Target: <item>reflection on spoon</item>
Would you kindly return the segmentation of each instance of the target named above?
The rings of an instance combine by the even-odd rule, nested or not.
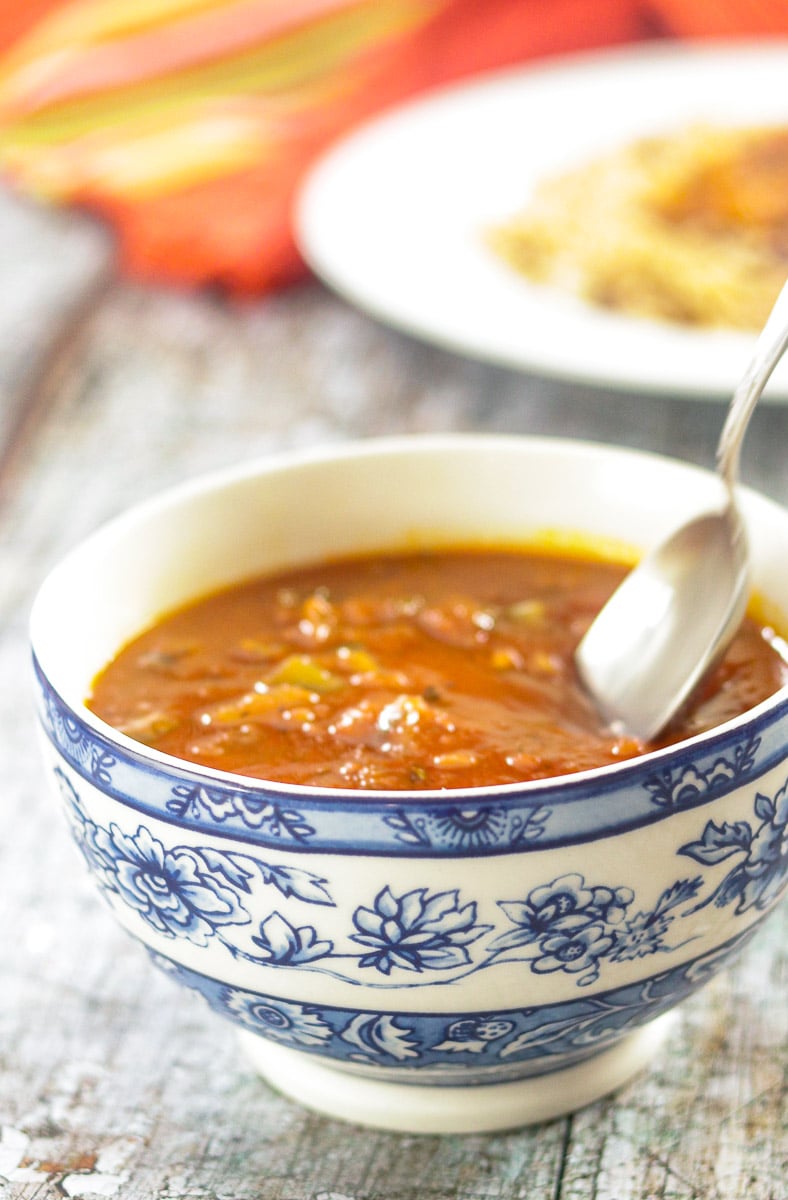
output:
[[[717,450],[717,467],[725,491],[721,509],[690,521],[644,558],[627,576],[594,620],[577,648],[575,659],[580,678],[606,721],[645,742],[656,736],[683,707],[709,670],[719,661],[745,614],[749,590],[749,558],[745,531],[735,501],[741,445],[751,415],[765,385],[788,344],[788,286],[786,282],[757,341],[753,357],[732,398]]]

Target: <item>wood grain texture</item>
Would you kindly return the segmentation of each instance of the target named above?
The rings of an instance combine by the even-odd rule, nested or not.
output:
[[[115,285],[94,296],[73,322],[74,305],[100,270],[89,233],[58,303],[48,309],[46,273],[38,279],[41,325],[30,352],[39,363],[59,337],[58,366],[38,387],[36,421],[14,421],[14,452],[0,481],[0,754],[3,784],[0,856],[0,1200],[109,1196],[125,1200],[697,1200],[785,1200],[788,1159],[786,1120],[786,1006],[788,913],[784,904],[735,965],[680,1008],[667,1041],[649,1070],[621,1092],[566,1119],[502,1135],[439,1138],[384,1134],[317,1117],[275,1094],[252,1073],[240,1055],[232,1029],[152,967],[142,949],[121,933],[85,875],[39,766],[29,695],[26,626],[29,603],[40,578],[64,551],[117,510],[189,475],[290,447],[398,432],[477,429],[555,434],[629,444],[711,463],[721,409],[701,402],[604,394],[476,364],[389,332],[312,284],[239,310],[217,302]],[[788,503],[788,406],[771,406],[756,413],[744,457],[744,478]],[[15,341],[5,322],[19,265],[0,262],[0,348]],[[26,409],[30,373],[19,366],[0,367],[17,416]],[[74,236],[70,223],[54,217],[45,232],[55,250]]]
[[[29,421],[37,412],[35,394],[39,384],[55,365],[60,342],[79,321],[82,311],[106,285],[111,275],[112,245],[103,230],[89,220],[37,208],[0,189],[0,373],[0,464],[11,449],[18,423]]]

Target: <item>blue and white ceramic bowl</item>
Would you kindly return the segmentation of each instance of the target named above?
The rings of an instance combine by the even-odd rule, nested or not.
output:
[[[238,1025],[255,1064],[275,1085],[319,1110],[384,1127],[434,1132],[494,1129],[539,1120],[579,1107],[624,1082],[650,1058],[668,1011],[731,960],[778,901],[785,884],[788,846],[788,689],[715,731],[634,761],[545,782],[442,793],[356,793],[270,784],[184,763],[133,742],[94,717],[83,704],[93,677],[123,642],[173,606],[245,576],[333,555],[424,543],[525,540],[550,527],[647,548],[688,516],[717,504],[717,482],[709,473],[653,456],[587,444],[509,437],[458,435],[368,442],[255,464],[172,491],[113,522],[72,553],[45,581],[34,607],[32,633],[46,759],[86,865],[117,918],[173,979],[200,992],[212,1008]],[[788,614],[788,513],[762,497],[743,495],[758,591]]]

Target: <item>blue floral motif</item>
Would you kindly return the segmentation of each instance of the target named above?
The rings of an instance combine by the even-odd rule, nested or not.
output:
[[[248,860],[253,863],[265,883],[272,885],[285,897],[292,896],[308,903],[333,906],[334,902],[326,888],[327,880],[301,868],[283,865],[268,864],[258,859]],[[235,860],[239,857],[234,855]]]
[[[222,937],[220,926],[249,924],[252,919],[242,900],[251,893],[251,879],[258,877],[285,897],[291,896],[311,904],[334,905],[325,887],[326,880],[300,868],[268,863],[242,855],[220,851],[211,847],[177,846],[167,849],[143,824],[132,834],[123,832],[114,822],[106,829],[90,820],[71,781],[59,768],[56,773],[68,809],[75,839],[102,889],[130,906],[155,932],[170,938],[182,937],[201,947],[216,937],[232,954],[262,962],[306,962],[330,952],[332,944],[319,941],[312,927],[293,928],[275,911],[260,925],[258,937],[251,939],[265,952],[260,957],[244,952]]]
[[[489,1050],[493,1043],[511,1034],[515,1028],[515,1022],[510,1019],[486,1015],[482,1017],[469,1017],[454,1021],[446,1027],[443,1040],[434,1046],[434,1050],[455,1053],[471,1053],[478,1054]],[[500,1045],[495,1052],[501,1051]]]
[[[412,1037],[413,1029],[399,1025],[396,1017],[385,1014],[358,1014],[341,1031],[340,1036],[342,1040],[357,1047],[363,1053],[350,1055],[353,1060],[366,1062],[375,1061],[369,1056],[384,1056],[393,1058],[397,1061],[405,1061],[419,1058],[419,1042]]]
[[[308,926],[294,928],[279,912],[273,912],[259,927],[259,935],[252,938],[253,943],[262,949],[264,961],[277,965],[295,966],[314,961],[331,954],[333,949],[332,941],[319,941],[315,928]]]
[[[609,953],[613,945],[613,938],[601,924],[592,923],[584,926],[559,930],[542,938],[532,956],[531,969],[537,973],[550,973],[561,970],[569,973],[583,975],[577,982],[584,984],[594,981],[599,974],[599,960]]]
[[[597,980],[602,960],[620,961],[674,948],[666,945],[664,939],[673,918],[670,911],[693,898],[702,883],[701,878],[679,881],[664,892],[654,910],[625,919],[634,900],[634,892],[626,887],[587,886],[583,876],[573,872],[535,888],[522,901],[500,901],[499,905],[515,927],[494,939],[489,948],[504,961],[527,961],[534,972],[541,974],[560,971],[577,976],[578,986],[587,986]]]
[[[114,824],[107,830],[98,830],[93,845],[103,857],[107,868],[114,872],[115,892],[157,932],[169,937],[183,937],[203,947],[219,925],[247,923],[250,918],[239,902],[235,891],[219,882],[198,854],[185,847],[178,847],[169,851],[141,825],[134,836],[125,834]]]
[[[754,926],[707,954],[619,988],[547,1005],[448,1016],[421,1012],[373,1012],[327,1005],[306,1005],[228,986],[151,951],[153,963],[182,983],[198,991],[216,1012],[265,1037],[336,1061],[390,1067],[397,1065],[438,1082],[458,1083],[457,1069],[462,1068],[462,1082],[482,1082],[490,1078],[521,1078],[536,1071],[544,1072],[564,1067],[616,1042],[619,1038],[659,1016],[717,973],[755,933]]]
[[[224,788],[182,784],[172,787],[172,798],[167,803],[167,810],[179,818],[189,816],[198,819],[206,814],[219,824],[229,821],[240,820],[244,826],[250,829],[263,831],[270,837],[277,839],[289,838],[299,842],[304,842],[314,835],[315,829],[296,811],[285,809],[253,792],[246,793],[229,791]]]
[[[586,1000],[557,1005],[548,1010],[534,1009],[523,1014],[522,1030],[499,1048],[501,1060],[538,1056],[563,1056],[570,1047],[575,1051],[590,1048],[601,1048],[615,1041],[628,1029],[652,1020],[675,1004],[688,991],[679,973],[675,971]],[[667,979],[678,991],[668,991],[659,986]]]
[[[476,924],[476,904],[472,902],[460,906],[458,890],[446,891],[429,896],[425,888],[415,889],[397,898],[387,886],[376,896],[374,908],[359,907],[352,918],[357,931],[350,940],[370,949],[359,958],[360,967],[373,967],[387,975],[396,967],[421,973],[424,969],[445,970],[471,963],[467,948],[493,927]]]
[[[48,721],[59,743],[68,745],[70,757],[82,765],[91,779],[100,787],[109,787],[112,781],[112,769],[116,764],[116,759],[99,743],[89,737],[83,726],[58,705],[52,693],[45,693],[45,701]]]
[[[332,1028],[320,1016],[320,1010],[314,1006],[298,1004],[277,999],[262,997],[255,993],[233,988],[225,988],[223,998],[227,1011],[244,1025],[269,1038],[296,1047],[314,1047],[324,1045],[332,1036]]]
[[[651,794],[652,802],[662,808],[676,809],[696,803],[701,798],[710,798],[714,795],[730,790],[731,786],[742,780],[754,767],[756,755],[762,739],[754,736],[742,744],[735,746],[730,756],[718,756],[706,770],[694,764],[677,771],[665,770],[654,775],[645,781],[645,788]]]
[[[680,880],[670,887],[664,890],[654,908],[646,912],[640,911],[630,916],[616,932],[613,948],[609,956],[611,961],[618,962],[636,959],[661,951],[669,950],[665,940],[675,915],[669,915],[677,908],[695,897],[703,881],[699,876],[688,880]],[[681,916],[687,916],[686,910]]]
[[[552,810],[540,805],[526,815],[511,811],[502,806],[463,806],[447,805],[415,815],[402,808],[384,818],[384,823],[394,830],[397,838],[403,843],[428,847],[464,851],[501,846],[512,847],[541,838]]]
[[[562,875],[551,883],[534,888],[524,901],[503,901],[498,904],[516,926],[515,930],[501,936],[493,944],[493,948],[500,951],[538,941],[557,932],[566,933],[585,928],[598,921],[614,923],[620,920],[635,895],[629,888],[586,888],[581,874]]]
[[[689,843],[680,848],[680,853],[706,865],[715,865],[737,854],[743,856],[740,862],[729,872],[710,897],[706,898],[695,911],[711,903],[721,908],[735,902],[737,915],[752,909],[766,910],[778,897],[788,878],[788,782],[771,798],[759,792],[755,797],[754,812],[760,823],[753,827],[746,821],[718,825],[712,821],[708,822],[699,841]]]
[[[587,880],[578,872],[567,873],[533,887],[521,897],[496,901],[509,928],[479,922],[477,900],[462,898],[459,888],[433,892],[425,885],[400,893],[384,885],[371,903],[357,906],[342,930],[335,915],[327,937],[318,924],[300,924],[285,904],[274,910],[260,894],[261,883],[284,899],[335,908],[326,879],[303,868],[206,845],[165,845],[144,823],[125,831],[112,822],[106,829],[90,819],[68,774],[57,770],[76,840],[104,892],[130,907],[153,931],[166,938],[182,938],[204,948],[211,939],[236,958],[266,966],[316,970],[357,986],[364,971],[378,972],[378,980],[363,979],[371,988],[414,987],[402,974],[443,973],[441,984],[504,963],[524,963],[536,976],[561,972],[583,988],[597,981],[604,963],[622,963],[677,949],[689,940],[676,935],[682,920],[710,904],[735,906],[736,914],[769,909],[784,886],[788,872],[788,781],[772,796],[756,794],[753,822],[707,823],[699,839],[682,845],[677,852],[710,868],[736,856],[735,866],[699,900],[704,875],[678,879],[663,891],[652,907],[638,909],[632,888]],[[458,1028],[442,1040],[463,1044],[463,1031]],[[483,1031],[466,1032],[468,1041],[484,1044]]]

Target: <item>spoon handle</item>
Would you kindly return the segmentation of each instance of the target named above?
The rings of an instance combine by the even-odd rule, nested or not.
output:
[[[738,476],[741,447],[744,435],[752,413],[764,387],[778,362],[788,346],[788,280],[783,286],[756,343],[751,361],[732,397],[717,449],[717,467],[731,496]]]

